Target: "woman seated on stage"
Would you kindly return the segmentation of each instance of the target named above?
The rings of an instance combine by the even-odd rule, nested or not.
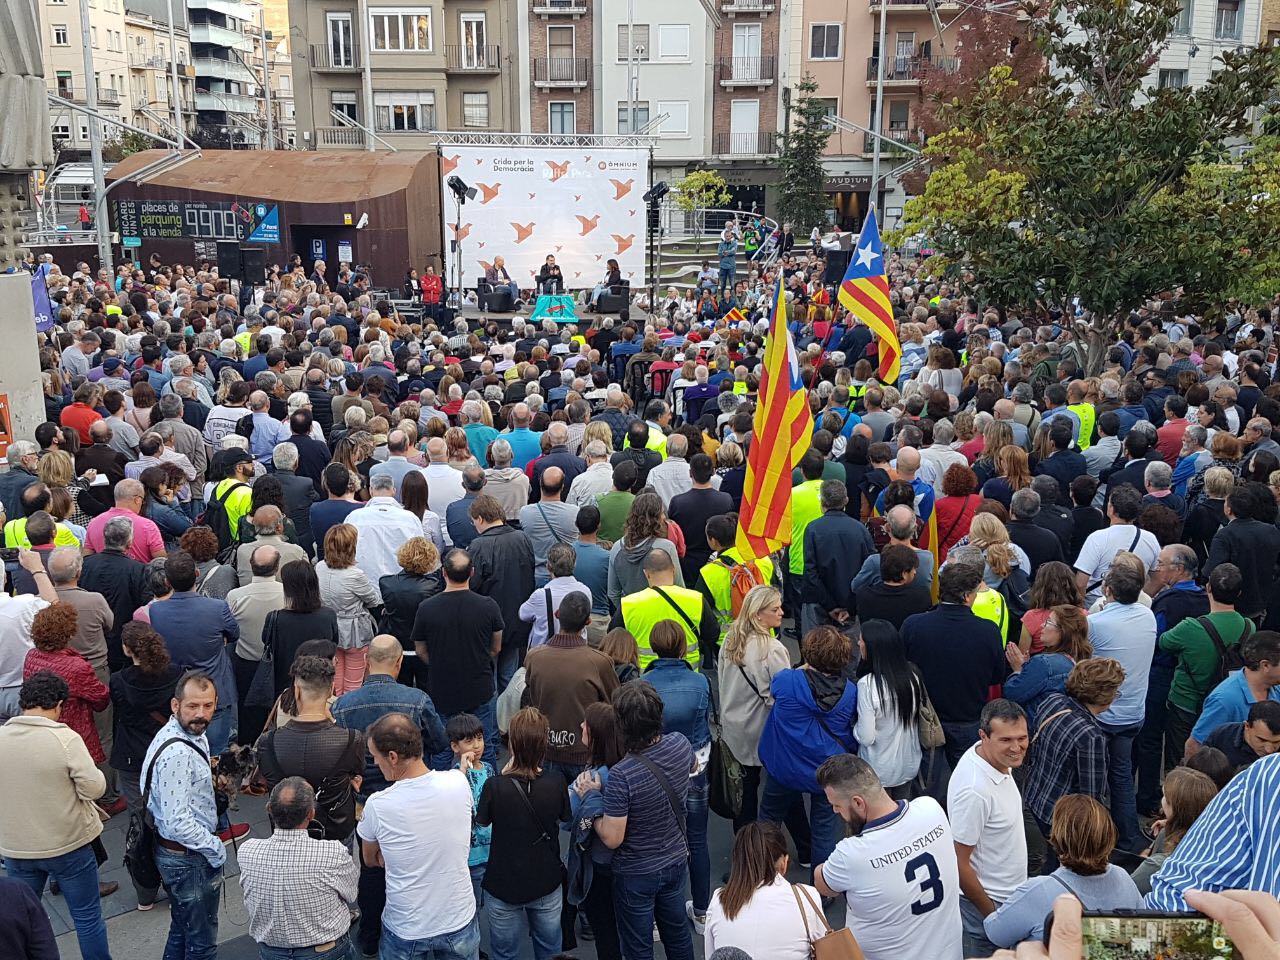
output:
[[[600,297],[611,291],[613,287],[620,285],[621,277],[619,265],[616,259],[610,258],[607,262],[607,271],[603,282],[595,287],[589,301],[589,309],[596,312],[599,308]]]

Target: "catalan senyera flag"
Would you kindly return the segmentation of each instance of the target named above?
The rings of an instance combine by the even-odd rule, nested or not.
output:
[[[736,325],[747,319],[738,307],[733,307],[725,314],[724,319],[729,325]]]
[[[806,392],[800,377],[798,353],[787,327],[786,308],[782,282],[780,278],[774,292],[773,312],[767,337],[748,457],[736,545],[745,559],[757,559],[774,552],[791,541],[792,470],[809,447],[814,427]]]
[[[879,359],[878,378],[882,383],[896,386],[900,373],[901,346],[891,308],[885,260],[874,207],[869,212],[838,293],[838,300],[847,310],[870,328],[877,342]]]

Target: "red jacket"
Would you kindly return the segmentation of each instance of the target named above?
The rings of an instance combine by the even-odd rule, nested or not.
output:
[[[100,765],[106,758],[95,726],[94,713],[106,709],[110,699],[109,689],[98,678],[93,668],[81,654],[68,647],[53,653],[32,649],[26,655],[23,671],[24,682],[36,673],[47,670],[62,678],[69,687],[70,695],[63,707],[61,721],[82,737],[94,762]]]
[[[89,431],[90,425],[103,418],[96,410],[84,403],[76,402],[62,409],[60,417],[60,426],[75,428],[83,445],[87,446],[92,445],[93,441]]]
[[[443,291],[442,277],[436,275],[425,275],[420,278],[420,284],[423,302],[432,305],[440,303]]]

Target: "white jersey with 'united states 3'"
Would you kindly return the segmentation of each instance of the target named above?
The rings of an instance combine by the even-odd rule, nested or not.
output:
[[[847,923],[868,960],[902,960],[913,956],[933,960],[962,960],[962,927],[960,914],[958,869],[951,830],[942,807],[932,798],[924,797],[900,803],[893,814],[868,822],[859,835],[842,840],[821,869],[827,886],[847,896]]]

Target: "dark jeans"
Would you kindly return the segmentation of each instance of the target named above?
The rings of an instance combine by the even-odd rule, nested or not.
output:
[[[620,940],[626,960],[654,960],[652,930],[656,921],[667,960],[694,960],[691,928],[685,913],[684,888],[687,865],[680,861],[653,873],[639,874],[614,874],[613,897]]]
[[[477,960],[479,955],[480,931],[477,915],[465,926],[456,931],[424,940],[414,941],[403,940],[389,931],[384,932],[379,954],[380,960]]]
[[[260,661],[243,658],[233,648],[231,655],[237,689],[239,716],[237,743],[247,746],[253,745],[262,732],[270,708],[246,706],[245,699]]]
[[[1050,833],[1050,824],[1043,822],[1037,816],[1032,815],[1044,841],[1045,852],[1039,875],[1046,876],[1052,873],[1061,865],[1057,853],[1049,841]]]
[[[979,724],[976,720],[972,722],[955,722],[941,721],[945,738],[944,751],[947,762],[951,770],[954,770],[958,762],[965,752],[978,741],[978,732]]]
[[[382,934],[381,918],[386,903],[385,868],[365,862],[363,855],[363,845],[357,843],[360,859],[360,870],[358,882],[357,902],[360,912],[358,938],[362,952],[368,953],[376,951]]]
[[[427,691],[428,687],[428,666],[418,656],[407,653],[403,658],[401,670],[397,678],[398,682],[403,685]]]
[[[763,775],[763,767],[743,765],[743,798],[740,812],[733,822],[735,833],[740,830],[748,823],[755,822],[759,817],[760,786]],[[808,820],[802,798],[790,806],[785,815],[784,821],[795,845],[798,863],[810,863],[812,855],[812,838]]]
[[[217,955],[218,901],[222,875],[222,867],[214,868],[201,854],[182,854],[158,847],[154,859],[169,896],[171,921],[169,933],[162,960],[215,960]]]
[[[60,856],[36,859],[5,858],[5,869],[8,877],[26,883],[38,897],[43,895],[47,881],[51,879],[58,883],[75,927],[81,956],[86,960],[111,960],[108,944],[107,930],[100,903],[98,863],[91,844],[85,845]]]
[[[1133,852],[1140,850],[1144,844],[1138,821],[1133,775],[1133,745],[1141,728],[1141,722],[1125,726],[1100,724],[1108,734],[1108,772],[1111,812],[1119,834],[1117,847]]]
[[[690,779],[686,807],[687,838],[689,850],[688,868],[690,884],[690,891],[694,912],[698,914],[706,914],[711,894],[708,830],[709,797],[706,771]]]
[[[461,711],[470,713],[477,717],[482,723],[485,735],[485,746],[482,758],[497,767],[497,756],[500,743],[500,736],[497,725],[496,714],[496,696],[470,711]],[[445,750],[433,755],[430,765],[434,770],[447,770],[453,768],[457,762],[451,750]],[[452,714],[440,714],[441,723],[446,726],[451,718],[462,712]]]
[[[496,666],[497,676],[497,693],[505,691],[512,678],[523,662],[524,656],[527,651],[527,640],[523,643],[508,646],[504,643],[498,655]]]
[[[814,867],[826,861],[844,833],[844,824],[832,808],[824,794],[808,794],[809,804],[809,825],[811,836],[811,863]],[[782,823],[794,805],[799,804],[803,811],[804,792],[783,786],[766,773],[762,798],[760,802],[759,820]]]
[[[1166,771],[1182,763],[1185,752],[1185,746],[1199,717],[1171,703],[1167,707],[1164,761]],[[1159,804],[1158,797],[1155,805]]]
[[[1162,795],[1161,779],[1162,765],[1168,746],[1165,742],[1166,720],[1166,702],[1176,665],[1160,663],[1157,659],[1151,665],[1145,708],[1145,719],[1140,733],[1134,744],[1134,763],[1137,773],[1137,810],[1144,814],[1158,809]],[[1181,746],[1179,745],[1179,760],[1181,757]]]
[[[622,955],[613,898],[613,877],[610,863],[595,863],[591,885],[585,898],[578,908],[585,916],[592,929],[597,960],[622,960]]]
[[[328,950],[321,952],[314,947],[304,947],[294,948],[269,946],[264,944],[259,945],[260,960],[355,960],[354,947],[348,935],[342,935]]]

